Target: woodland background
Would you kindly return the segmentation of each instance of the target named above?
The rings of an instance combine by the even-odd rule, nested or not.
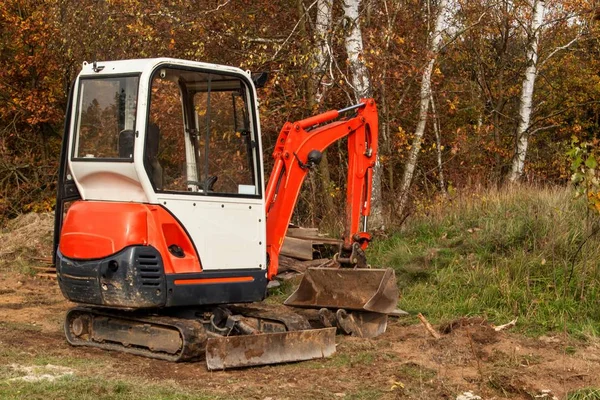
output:
[[[600,121],[600,45],[593,0],[206,0],[200,1],[158,0],[5,0],[0,3],[0,221],[28,211],[48,211],[53,208],[65,108],[69,88],[82,62],[166,56],[237,66],[254,71],[269,71],[269,82],[259,92],[265,161],[269,159],[277,134],[284,122],[356,103],[357,98],[370,95],[378,102],[380,113],[380,163],[376,181],[374,222],[381,227],[400,224],[411,211],[462,188],[506,186],[518,181],[545,185],[563,185],[571,179],[573,146],[587,154],[595,151]],[[297,211],[298,222],[315,226],[322,222],[333,225],[344,204],[345,145],[333,144],[319,170],[310,174]]]

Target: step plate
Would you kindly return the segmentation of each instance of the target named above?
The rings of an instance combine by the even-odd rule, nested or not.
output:
[[[208,370],[219,370],[298,361],[308,360],[328,357],[335,353],[335,338],[336,328],[327,328],[323,329],[317,329],[265,334],[226,337],[220,338],[208,338],[206,352],[206,362]]]

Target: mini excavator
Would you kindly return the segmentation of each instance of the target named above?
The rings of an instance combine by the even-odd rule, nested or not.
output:
[[[60,163],[54,238],[54,260],[62,294],[78,305],[67,312],[64,325],[67,341],[73,346],[88,346],[173,361],[205,359],[210,370],[313,359],[328,356],[335,351],[335,331],[371,338],[385,331],[387,315],[397,307],[398,291],[392,269],[369,269],[363,254],[371,238],[366,231],[370,205],[372,175],[377,153],[378,116],[374,99],[363,99],[359,104],[337,111],[330,111],[283,126],[273,150],[274,166],[265,185],[256,87],[263,85],[267,76],[227,66],[165,58],[85,63],[69,95]],[[348,154],[345,234],[333,267],[308,269],[295,293],[282,306],[265,303],[268,282],[276,277],[280,252],[305,175],[320,162],[322,153],[329,145],[346,137]]]

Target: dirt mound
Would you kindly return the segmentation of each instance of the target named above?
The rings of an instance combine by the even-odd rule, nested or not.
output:
[[[467,318],[463,317],[441,325],[439,331],[445,334],[452,334],[450,333],[460,334],[461,331],[465,331],[471,341],[481,344],[490,344],[495,343],[499,340],[498,333],[488,324],[487,319],[475,317]]]
[[[13,264],[18,260],[29,261],[51,258],[53,235],[54,217],[54,213],[28,213],[11,220],[0,230],[0,268],[6,268]]]

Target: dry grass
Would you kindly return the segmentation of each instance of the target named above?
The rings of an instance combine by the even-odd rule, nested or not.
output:
[[[0,230],[0,269],[20,269],[24,268],[32,262],[39,263],[39,259],[51,257],[53,235],[54,219],[53,213],[28,213],[20,216],[7,222],[5,226]]]

